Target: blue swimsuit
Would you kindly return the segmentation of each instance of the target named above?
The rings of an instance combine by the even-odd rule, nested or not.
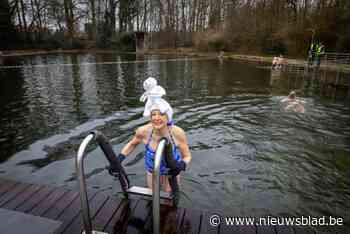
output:
[[[146,148],[145,157],[145,167],[147,171],[151,173],[153,172],[154,164],[155,151],[150,147],[150,143],[152,138],[153,132],[153,128],[147,143],[145,147]],[[173,155],[175,160],[177,161],[181,161],[182,159],[181,154],[178,148],[175,144],[174,140],[169,130],[169,134],[171,139],[171,143],[173,146]],[[164,155],[163,154],[160,166],[160,175],[167,175],[168,169],[166,166]]]

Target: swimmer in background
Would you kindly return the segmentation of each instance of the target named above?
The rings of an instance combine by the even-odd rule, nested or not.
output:
[[[279,55],[279,57],[276,57],[276,55],[273,59],[272,64],[272,69],[282,69],[282,68],[285,64],[285,58],[284,60],[283,55]]]
[[[301,101],[296,98],[296,94],[295,91],[291,91],[289,95],[285,98],[281,100],[281,103],[285,106],[284,109],[286,111],[291,111],[299,113],[305,113],[305,109],[303,105],[303,101]]]
[[[282,68],[286,63],[285,58],[284,60],[283,55],[280,54],[277,58],[276,55],[274,58],[273,56],[272,65],[271,69],[273,70],[282,69]]]
[[[279,59],[279,58],[275,56],[272,61],[272,67],[271,67],[274,71],[274,69],[278,69]]]

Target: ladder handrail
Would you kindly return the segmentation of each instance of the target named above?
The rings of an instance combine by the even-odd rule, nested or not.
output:
[[[90,217],[90,213],[88,200],[87,195],[86,184],[84,170],[84,165],[83,163],[85,155],[85,150],[87,146],[94,137],[94,133],[90,133],[83,141],[80,146],[77,154],[76,161],[76,169],[79,185],[79,190],[80,198],[82,209],[83,220],[84,226],[85,234],[92,234],[92,226]]]
[[[110,146],[109,143],[102,133],[95,131],[84,138],[81,144],[80,144],[76,159],[76,169],[79,186],[80,199],[81,203],[84,227],[85,234],[92,234],[93,232],[92,225],[90,217],[90,212],[88,199],[87,194],[85,177],[84,168],[84,159],[86,155],[85,153],[86,147],[94,138],[102,149],[105,155],[111,164],[111,155],[107,155],[109,151],[113,151]],[[166,138],[162,138],[157,147],[155,155],[153,177],[153,233],[159,234],[160,229],[160,167],[161,161],[165,146],[168,142]],[[122,181],[120,181],[122,185],[123,187]]]
[[[159,143],[156,150],[155,155],[154,161],[153,182],[152,186],[153,194],[153,224],[153,233],[155,234],[159,234],[160,232],[159,227],[160,229],[160,166],[162,157],[165,147],[167,143],[167,139],[166,138],[162,138]]]

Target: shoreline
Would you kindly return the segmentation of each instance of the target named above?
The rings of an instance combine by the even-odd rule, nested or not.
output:
[[[196,50],[192,48],[179,48],[175,49],[157,49],[147,50],[142,53],[133,52],[119,51],[108,49],[107,50],[101,49],[59,49],[39,50],[35,49],[21,50],[13,50],[3,51],[0,54],[0,58],[26,56],[40,55],[59,54],[77,54],[81,53],[104,54],[111,54],[115,53],[124,54],[129,54],[152,55],[179,55],[197,57],[206,57],[222,59],[231,59],[235,60],[252,62],[257,63],[271,64],[273,58],[272,56],[241,54],[236,53],[232,52],[225,52],[223,55],[218,52],[205,52]]]
[[[246,62],[249,62],[261,64],[272,64],[273,56],[265,55],[242,54],[231,52],[226,52],[222,53],[216,52],[207,52],[199,51],[195,49],[191,48],[178,48],[176,49],[157,49],[147,50],[142,53],[121,51],[118,51],[110,49],[67,49],[39,50],[35,49],[23,50],[16,50],[0,51],[0,58],[12,57],[25,56],[42,55],[57,54],[77,54],[81,53],[104,54],[111,54],[115,53],[124,54],[157,55],[179,55],[197,57],[206,57],[222,59],[228,59]],[[343,72],[350,73],[350,65],[346,64],[321,64],[321,69],[330,70],[340,70]],[[286,64],[301,65],[305,65],[306,62],[307,61],[299,58],[291,58],[285,57]]]
[[[264,55],[258,55],[240,54],[232,52],[225,52],[223,56],[218,52],[205,52],[196,50],[192,48],[179,48],[175,49],[155,49],[147,50],[142,53],[122,51],[118,51],[110,49],[105,50],[103,49],[50,49],[44,50],[46,49],[40,50],[36,49],[20,50],[14,50],[0,51],[0,57],[10,57],[25,56],[36,55],[55,54],[64,53],[62,54],[71,53],[93,53],[108,54],[112,53],[129,54],[150,54],[173,55],[184,55],[198,57],[219,57],[225,59],[235,59],[244,60],[257,61],[272,62],[272,56]]]

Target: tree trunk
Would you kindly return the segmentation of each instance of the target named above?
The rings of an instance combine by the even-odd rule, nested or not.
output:
[[[126,31],[127,19],[128,15],[127,17],[128,11],[127,13],[128,4],[127,0],[120,0],[119,7],[119,32],[124,32]]]
[[[25,15],[26,15],[25,12],[25,6],[23,0],[20,0],[21,9],[22,15],[22,19],[24,30],[24,32],[27,32],[28,28],[27,27],[27,23]]]
[[[160,30],[161,31],[165,31],[165,30],[167,27],[166,7],[165,5],[167,4],[162,1],[163,0],[158,0],[159,14]]]
[[[110,0],[110,5],[109,18],[111,33],[111,35],[114,35],[115,34],[116,24],[116,9],[118,1]]]
[[[64,0],[64,6],[65,14],[66,26],[68,30],[68,36],[69,42],[72,46],[72,42],[74,35],[74,22],[73,5],[72,0]]]
[[[18,3],[18,1],[16,1],[16,6],[15,4],[17,15],[17,19],[19,23],[19,29],[21,33],[24,29],[23,27],[22,20],[20,10]]]
[[[148,15],[147,2],[148,1],[144,0],[144,14],[142,23],[143,27],[142,30],[144,31],[148,31],[147,28],[147,23],[148,17],[147,17]]]
[[[38,21],[38,25],[40,29],[41,31],[43,27],[42,23],[42,19],[40,5],[38,1],[39,0],[34,0],[34,4],[36,9],[36,13]]]
[[[89,0],[90,6],[91,17],[92,23],[91,27],[93,28],[91,28],[92,34],[92,38],[90,39],[95,40],[96,40],[97,29],[96,18],[96,11],[95,0]]]

